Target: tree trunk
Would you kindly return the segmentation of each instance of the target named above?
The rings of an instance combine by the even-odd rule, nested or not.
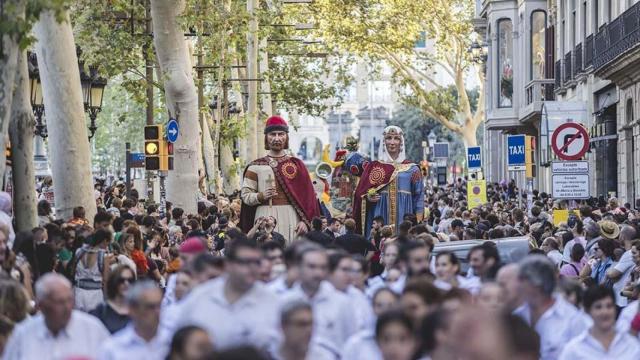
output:
[[[471,122],[466,125],[460,128],[460,134],[462,137],[465,147],[470,147],[477,146],[477,140],[476,136],[478,124]],[[481,107],[481,104],[477,105]]]
[[[214,158],[215,154],[215,150],[211,135],[208,118],[211,116],[208,114],[204,114],[203,119],[201,126],[203,134],[203,143],[204,161],[206,168],[207,178],[206,187],[208,192],[210,192],[209,183],[210,185],[211,181],[216,179],[217,170],[215,167],[215,162]]]
[[[224,142],[221,144],[220,155],[221,168],[223,179],[223,184],[222,188],[224,193],[228,195],[232,194],[236,190],[240,189],[240,183],[239,178],[233,157],[233,152],[230,144]]]
[[[26,51],[21,51],[17,57],[18,66],[15,81],[15,91],[13,97],[11,120],[9,128],[10,139],[12,146],[12,166],[14,215],[16,226],[16,231],[29,231],[37,226],[37,201],[35,187],[35,175],[33,151],[35,121],[30,102],[28,68]]]
[[[79,73],[77,63],[76,49],[68,12],[64,12],[62,22],[58,23],[53,12],[47,11],[42,13],[34,29],[37,40],[36,49],[46,112],[49,148],[52,170],[56,211],[60,218],[66,219],[71,218],[73,207],[84,206],[87,219],[93,219],[96,211],[91,169],[91,154],[89,145]]]
[[[250,15],[249,24],[249,30],[247,34],[247,85],[248,89],[247,124],[247,156],[250,162],[257,158],[260,151],[258,138],[263,135],[258,133],[260,127],[258,118],[259,118],[257,103],[258,103],[258,33],[258,21],[256,11],[259,7],[259,0],[247,0],[247,11]]]
[[[0,138],[0,188],[3,187],[4,178],[6,163],[5,149],[12,106],[12,102],[14,90],[15,78],[17,70],[17,62],[19,50],[19,45],[16,37],[5,35],[0,38]],[[2,6],[4,14],[0,14],[0,21],[5,20],[14,21],[19,16],[24,17],[25,0],[9,0]]]
[[[184,36],[184,32],[179,22],[179,15],[183,12],[185,5],[185,0],[151,0],[151,10],[154,32],[154,42],[156,54],[166,80],[164,84],[167,108],[170,115],[178,120],[180,127],[180,133],[174,148],[174,170],[169,172],[167,184],[167,198],[177,207],[183,208],[187,213],[195,213],[197,209],[197,200],[199,196],[198,177],[198,168],[201,149],[198,116],[197,94],[192,75],[191,62],[187,55],[187,46]]]

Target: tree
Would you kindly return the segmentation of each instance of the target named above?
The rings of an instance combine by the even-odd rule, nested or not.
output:
[[[76,49],[68,13],[64,10],[59,18],[50,10],[41,14],[34,30],[37,40],[36,47],[49,135],[49,147],[55,151],[50,151],[56,208],[61,218],[66,219],[71,217],[73,208],[84,205],[87,218],[92,219],[96,212],[91,170],[90,152],[79,73],[76,66],[70,64],[77,64]]]
[[[369,60],[374,63],[384,62],[392,68],[397,82],[409,91],[415,102],[426,115],[436,120],[453,132],[461,136],[466,146],[473,146],[477,144],[476,132],[484,117],[483,106],[473,112],[465,84],[465,76],[472,63],[468,51],[473,27],[471,21],[474,3],[462,0],[355,0],[351,1],[333,0],[316,0],[310,7],[313,20],[323,40],[336,52],[348,52]],[[444,86],[436,81],[434,75],[436,71],[450,76],[458,92],[457,99],[445,98],[431,90],[442,90]],[[426,38],[435,41],[435,54],[430,54],[415,48],[416,42]],[[482,71],[476,71],[480,78],[479,103],[484,103],[484,81]]]
[[[172,202],[176,207],[180,207],[191,213],[195,213],[199,191],[198,183],[199,155],[201,149],[200,132],[198,118],[198,102],[187,45],[184,36],[184,32],[179,22],[179,17],[184,10],[186,4],[184,0],[177,1],[171,0],[151,0],[151,9],[154,31],[154,43],[157,57],[164,80],[164,85],[167,109],[170,115],[178,120],[180,125],[180,134],[174,148],[174,170],[169,172],[167,187],[168,200]]]

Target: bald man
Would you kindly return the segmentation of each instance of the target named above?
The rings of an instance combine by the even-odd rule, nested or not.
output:
[[[524,300],[520,291],[519,290],[519,279],[518,281],[519,265],[516,263],[510,263],[500,268],[497,273],[496,280],[497,282],[503,290],[505,310],[509,312],[513,312],[524,304]]]

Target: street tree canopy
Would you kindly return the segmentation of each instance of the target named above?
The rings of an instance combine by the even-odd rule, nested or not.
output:
[[[473,111],[466,88],[465,78],[473,63],[468,53],[473,27],[471,22],[474,2],[459,0],[351,0],[315,0],[309,9],[310,13],[322,39],[338,53],[349,53],[369,60],[374,63],[386,63],[393,69],[396,82],[408,90],[413,102],[428,116],[436,120],[461,137],[467,146],[477,145],[476,132],[484,117],[482,106]],[[457,95],[454,99],[442,91],[444,85],[435,79],[435,72],[448,74],[457,89]],[[421,38],[433,43],[433,54],[415,46]],[[484,102],[483,76],[481,71],[476,71],[480,78],[479,103]]]

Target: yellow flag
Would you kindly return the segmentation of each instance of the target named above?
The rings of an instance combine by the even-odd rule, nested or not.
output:
[[[486,180],[472,180],[467,182],[467,193],[468,205],[469,209],[474,208],[480,205],[487,203],[486,188]]]

